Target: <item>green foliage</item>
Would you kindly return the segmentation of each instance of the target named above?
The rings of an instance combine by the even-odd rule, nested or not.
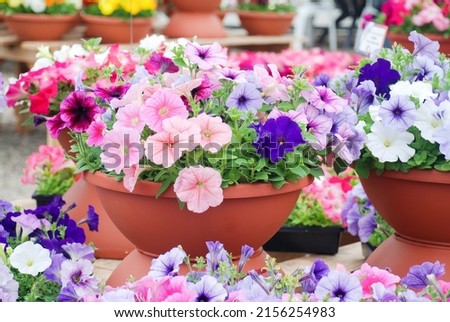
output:
[[[296,10],[295,6],[288,4],[270,4],[268,5],[252,3],[239,4],[238,9],[248,11],[267,12],[288,13],[292,13],[296,11]]]
[[[75,168],[65,168],[53,174],[48,172],[41,176],[37,180],[37,185],[36,190],[37,194],[42,195],[62,195],[71,187],[74,182],[75,174]]]
[[[289,227],[304,226],[317,226],[321,227],[336,226],[340,225],[335,224],[331,219],[327,217],[321,204],[319,201],[307,195],[306,193],[302,192],[293,210],[284,225]]]

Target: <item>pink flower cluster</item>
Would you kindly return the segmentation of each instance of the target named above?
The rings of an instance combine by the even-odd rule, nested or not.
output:
[[[65,168],[76,168],[72,161],[66,160],[65,155],[63,149],[59,147],[55,147],[47,145],[42,145],[38,147],[38,151],[31,154],[26,160],[26,166],[23,170],[23,174],[24,174],[21,178],[21,182],[24,184],[36,184],[39,179],[45,172],[49,173],[53,175]]]
[[[334,76],[346,70],[349,66],[353,66],[357,65],[361,57],[359,55],[340,51],[328,52],[318,48],[306,50],[294,50],[290,49],[284,50],[279,53],[271,52],[264,52],[244,51],[237,53],[232,52],[229,55],[230,64],[244,70],[249,70],[258,64],[275,64],[282,76],[293,75],[292,69],[294,66],[301,65],[309,68],[306,72],[308,78],[313,79],[317,76],[323,73]]]

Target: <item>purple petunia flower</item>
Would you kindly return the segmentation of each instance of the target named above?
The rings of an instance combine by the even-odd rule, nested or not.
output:
[[[231,109],[236,108],[241,111],[251,111],[254,115],[261,108],[263,104],[263,100],[260,93],[257,89],[255,85],[251,83],[241,83],[236,86],[230,94],[226,102],[226,106]]]
[[[4,214],[8,213],[13,211],[14,207],[13,206],[10,202],[4,200],[0,200],[0,220],[2,219]]]
[[[98,233],[99,219],[99,215],[95,212],[95,208],[91,205],[89,205],[88,208],[88,212],[86,217],[82,219],[78,222],[78,225],[80,225],[86,222],[88,225],[90,231],[97,231]]]
[[[214,271],[218,268],[220,262],[225,262],[231,264],[229,258],[229,256],[228,252],[224,249],[223,244],[217,241],[216,242],[208,241],[206,243],[209,252],[206,254],[207,266],[207,270]]]
[[[193,291],[197,293],[196,302],[213,302],[224,301],[228,293],[221,283],[218,282],[214,277],[206,275],[202,277],[200,281],[195,284],[190,286]]]
[[[377,95],[383,96],[387,99],[391,98],[390,97],[390,92],[389,85],[393,84],[401,79],[399,72],[394,69],[391,69],[391,65],[390,61],[378,57],[377,61],[372,64],[368,64],[360,69],[360,74],[358,78],[358,84],[360,84],[364,81],[371,80],[375,85]]]
[[[60,253],[56,254],[52,254],[51,257],[52,264],[44,271],[44,275],[47,280],[53,281],[58,283],[61,284],[61,266],[63,262],[67,260],[67,259],[63,254]]]
[[[416,116],[416,109],[414,103],[411,102],[408,96],[404,95],[397,95],[393,96],[388,100],[383,101],[380,106],[379,115],[381,118],[384,125],[388,127],[392,127],[399,130],[405,130],[409,128],[414,123]]]
[[[80,259],[85,259],[90,261],[94,261],[95,257],[94,250],[91,246],[83,244],[77,243],[69,243],[67,244],[62,246],[62,248],[71,260],[77,261]]]
[[[412,266],[406,276],[402,279],[402,283],[411,288],[421,289],[429,285],[429,280],[427,276],[432,274],[437,278],[445,274],[445,264],[441,264],[438,260],[434,264],[430,262],[425,262],[420,265],[416,265]]]
[[[69,284],[65,287],[63,287],[58,295],[58,299],[57,297],[58,302],[79,302],[81,299],[82,298],[78,295],[77,294],[73,284]]]
[[[191,42],[186,45],[185,50],[185,55],[192,63],[196,63],[201,70],[211,70],[214,66],[219,65],[226,65],[227,61],[227,57],[223,52],[220,44],[216,42],[210,45],[201,45]]]
[[[65,122],[61,119],[61,115],[59,113],[54,116],[46,121],[46,125],[50,135],[53,138],[57,138],[60,134],[63,129],[67,127]]]
[[[330,271],[328,266],[323,260],[319,259],[315,259],[306,275],[301,279],[301,284],[304,292],[310,293],[314,293],[317,285],[321,278],[327,275]]]
[[[446,160],[450,160],[450,135],[449,137],[450,129],[450,122],[447,122],[439,129],[434,133],[433,137],[439,145],[439,149],[440,151],[444,156]]]
[[[324,73],[321,73],[314,79],[313,84],[315,86],[323,86],[328,87],[329,83],[331,79],[332,78],[328,75]]]
[[[356,105],[355,109],[358,114],[365,114],[368,110],[369,106],[374,105],[378,103],[375,98],[376,88],[374,83],[370,80],[366,81],[363,81],[352,91],[351,98]]]
[[[180,248],[174,248],[167,252],[159,256],[158,258],[152,261],[150,270],[148,274],[150,277],[157,278],[168,276],[173,276],[177,275],[180,266],[183,262],[187,254]]]
[[[63,287],[67,287],[68,285],[72,285],[75,291],[78,296],[82,297],[91,293],[97,290],[98,286],[96,279],[93,275],[94,266],[92,262],[84,259],[81,259],[77,261],[68,260],[64,261],[61,265],[61,283]]]
[[[414,43],[414,47],[413,56],[425,56],[433,60],[438,59],[439,55],[439,48],[440,46],[438,41],[433,41],[421,34],[414,30],[410,34],[408,38],[410,41]]]
[[[114,85],[109,87],[105,87],[97,86],[94,92],[95,95],[109,102],[110,101],[115,98],[120,99],[125,95],[129,88],[130,88],[131,84],[127,83],[126,84],[120,85]]]
[[[241,249],[241,254],[238,265],[238,272],[241,272],[247,261],[254,253],[254,249],[251,247],[247,245],[243,245]]]
[[[93,121],[96,115],[102,112],[102,108],[97,105],[94,98],[88,95],[82,91],[74,91],[67,96],[61,103],[60,108],[60,119],[64,122],[66,127],[73,131],[78,133],[86,131],[89,126]]]
[[[152,75],[159,73],[163,74],[164,73],[175,73],[179,71],[179,66],[175,65],[172,59],[168,57],[165,57],[157,52],[158,51],[154,51],[150,57],[149,61],[147,61],[144,65],[145,69]]]
[[[262,127],[257,141],[252,143],[260,155],[266,158],[270,158],[271,162],[275,163],[284,158],[286,153],[294,151],[295,147],[305,142],[302,136],[301,130],[298,124],[286,116],[281,116],[275,119],[268,119]]]
[[[358,235],[362,243],[363,242],[364,243],[369,241],[370,236],[377,226],[377,223],[375,219],[375,211],[372,212],[361,217],[359,221],[358,222]]]
[[[421,81],[424,79],[430,81],[432,81],[436,74],[439,78],[443,78],[444,73],[443,69],[435,64],[433,60],[425,56],[419,56],[414,59],[413,65],[413,70],[417,80]]]
[[[363,295],[362,287],[357,277],[348,272],[342,271],[331,271],[328,275],[322,278],[318,283],[315,292],[316,297],[320,300],[323,300],[329,298],[330,301],[337,302],[357,302],[362,299]]]

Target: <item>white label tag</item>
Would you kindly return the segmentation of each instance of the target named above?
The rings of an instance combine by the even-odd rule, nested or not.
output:
[[[356,42],[355,47],[355,51],[364,55],[368,55],[375,50],[381,49],[383,47],[387,33],[388,27],[384,25],[373,23],[375,22],[369,22],[362,31],[360,36],[359,41]]]

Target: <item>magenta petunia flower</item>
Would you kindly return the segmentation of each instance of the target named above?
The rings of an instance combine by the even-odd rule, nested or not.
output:
[[[215,42],[210,45],[200,45],[196,43],[188,43],[185,48],[185,54],[188,59],[193,63],[198,65],[200,69],[205,70],[211,70],[215,65],[219,65],[223,66],[227,64],[227,57],[223,52],[220,43]]]
[[[145,69],[152,75],[159,73],[163,74],[164,73],[175,73],[179,71],[179,67],[173,63],[172,59],[167,57],[165,57],[156,51],[154,51],[150,57],[150,59],[145,63],[144,64]]]
[[[46,121],[46,125],[50,135],[53,138],[57,138],[60,134],[63,129],[66,128],[66,124],[61,118],[60,114],[59,113],[54,116]]]
[[[343,111],[344,107],[347,103],[346,100],[338,96],[330,89],[324,86],[316,86],[311,90],[303,91],[302,94],[304,97],[311,105],[320,110],[324,110],[331,113],[338,113]]]
[[[232,132],[230,126],[222,121],[221,117],[213,117],[206,114],[202,113],[192,120],[199,125],[201,133],[201,137],[200,144],[203,149],[210,152],[215,153],[219,151],[223,145],[227,144],[231,142]]]
[[[159,132],[163,130],[163,125],[162,127],[163,120],[170,118],[174,116],[178,116],[185,119],[188,117],[188,112],[182,100],[178,95],[174,94],[168,90],[161,90],[156,92],[147,100],[142,108],[142,117],[145,123],[154,131]]]
[[[131,84],[127,83],[126,84],[120,85],[115,85],[107,87],[103,87],[99,85],[98,84],[93,93],[97,96],[105,100],[110,101],[115,98],[120,99],[125,95],[129,88],[130,88]]]
[[[106,125],[104,121],[102,119],[100,114],[98,114],[94,119],[94,120],[90,125],[86,131],[88,135],[88,137],[86,141],[87,145],[91,147],[94,146],[98,146],[102,145],[104,137],[106,133]]]
[[[400,282],[400,277],[391,273],[387,270],[376,267],[372,267],[365,262],[361,267],[361,268],[353,273],[361,282],[364,297],[371,297],[373,291],[372,286],[376,283],[381,283],[387,290],[395,291],[397,282]]]
[[[102,108],[97,105],[94,98],[88,95],[82,91],[74,91],[67,96],[61,103],[60,108],[60,119],[64,122],[66,127],[75,132],[81,133],[86,131],[94,119],[96,115],[102,112]]]
[[[222,181],[220,173],[216,170],[208,167],[198,166],[194,167],[189,167],[181,170],[174,184],[174,190],[177,196],[181,201],[186,203],[189,210],[196,213],[201,213],[206,211],[210,207],[215,207],[221,204],[223,200],[223,191],[221,187]]]

